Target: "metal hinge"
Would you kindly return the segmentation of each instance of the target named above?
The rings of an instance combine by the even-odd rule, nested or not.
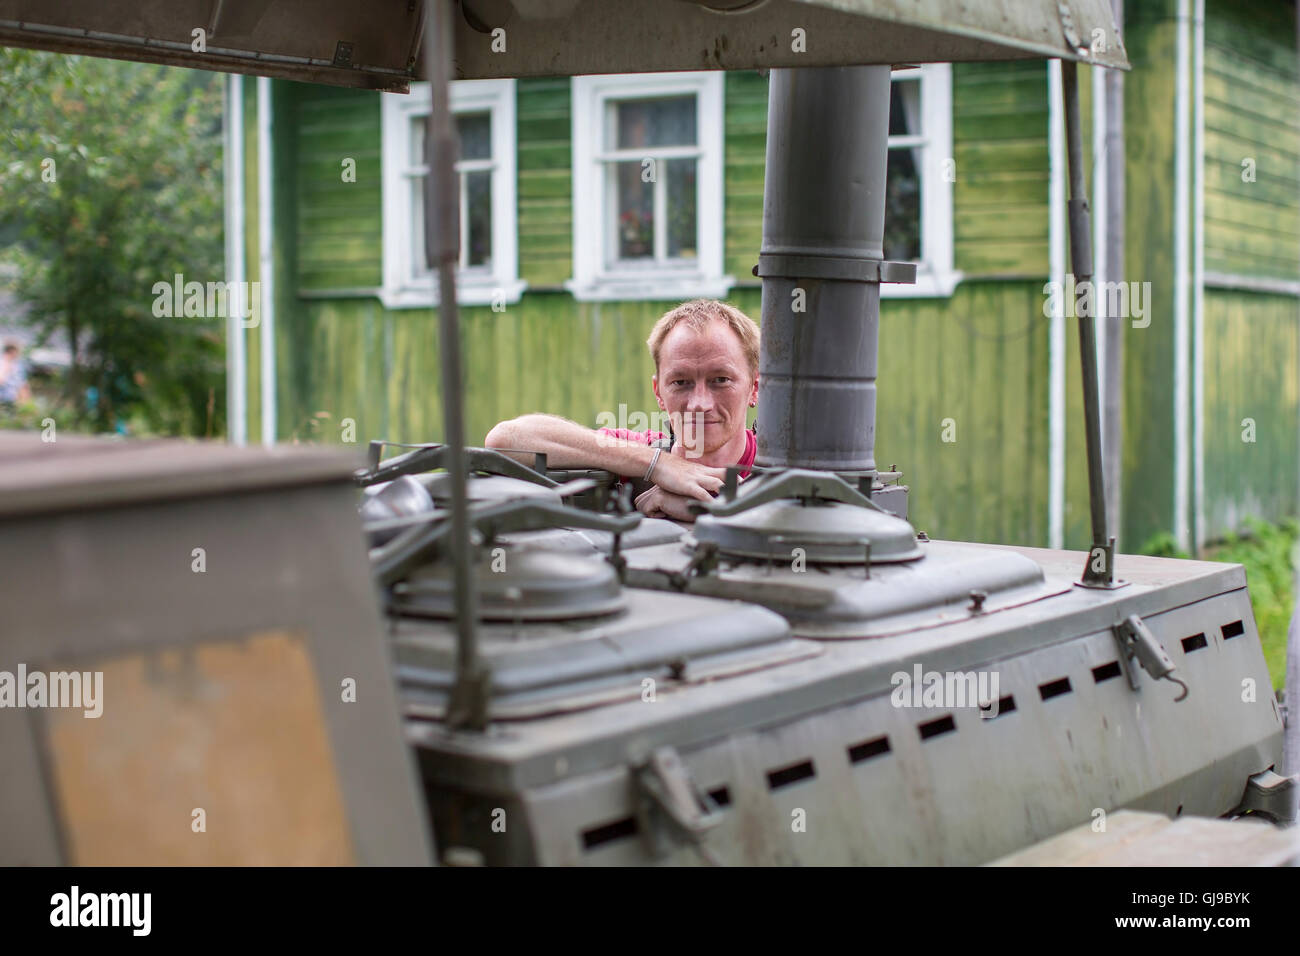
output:
[[[1182,687],[1183,693],[1175,698],[1175,702],[1184,700],[1189,695],[1189,689],[1185,683],[1172,675],[1175,666],[1164,648],[1137,614],[1131,614],[1113,629],[1121,650],[1121,654],[1131,688],[1136,691],[1140,689],[1134,659],[1156,680],[1165,678]]]

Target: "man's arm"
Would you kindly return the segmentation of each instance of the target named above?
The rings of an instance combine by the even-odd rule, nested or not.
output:
[[[530,456],[511,453],[522,451],[546,454],[548,466],[560,468],[590,467],[602,469],[626,477],[643,478],[655,454],[656,448],[602,435],[598,432],[558,416],[535,413],[498,423],[485,438],[485,447],[502,450],[526,464],[531,464]],[[664,453],[659,456],[651,480],[674,493],[707,501],[722,485],[725,469],[702,466],[679,455]]]

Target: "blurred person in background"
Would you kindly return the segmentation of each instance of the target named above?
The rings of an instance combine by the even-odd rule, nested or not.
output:
[[[13,341],[5,342],[3,351],[0,355],[0,407],[11,409],[18,404],[31,401],[31,394],[27,379],[26,369],[19,345]]]

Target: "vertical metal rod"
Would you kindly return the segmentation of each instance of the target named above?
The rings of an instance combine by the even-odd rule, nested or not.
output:
[[[1091,309],[1076,308],[1084,401],[1092,544],[1083,575],[1083,583],[1104,586],[1113,584],[1113,544],[1108,538],[1102,456],[1095,320]],[[1071,268],[1076,284],[1076,293],[1081,300],[1091,283],[1093,271],[1089,213],[1086,192],[1078,91],[1077,64],[1073,61],[1062,61],[1062,75],[1070,190],[1068,204],[1071,259]],[[1088,298],[1095,303],[1095,295]]]
[[[1123,70],[1105,70],[1106,124],[1106,208],[1100,211],[1107,219],[1105,278],[1111,282],[1125,281],[1125,174]],[[1108,331],[1103,350],[1104,384],[1104,403],[1103,456],[1108,518],[1113,535],[1123,547],[1122,516],[1123,354],[1123,337],[1128,316],[1107,316]],[[1124,0],[1111,0],[1116,26],[1122,34],[1124,26]]]
[[[247,362],[244,320],[250,313],[244,298],[246,287],[244,126],[242,75],[230,74],[225,85],[225,142],[224,161],[226,194],[225,215],[225,245],[226,279],[229,290],[227,328],[227,434],[230,444],[242,446],[247,444]]]
[[[429,168],[424,196],[426,257],[430,269],[436,269],[439,281],[438,328],[443,397],[445,441],[449,449],[446,464],[451,484],[451,546],[456,604],[457,638],[457,674],[446,716],[448,726],[482,729],[487,725],[486,680],[478,655],[476,637],[477,599],[472,572],[472,551],[469,537],[463,416],[463,393],[456,280],[456,271],[459,260],[459,192],[455,165],[460,149],[449,108],[448,91],[451,56],[451,3],[446,0],[428,0],[424,41],[426,69],[431,88],[431,108],[426,129],[426,156]]]

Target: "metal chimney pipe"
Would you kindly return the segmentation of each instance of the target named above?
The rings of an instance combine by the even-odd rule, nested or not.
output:
[[[880,280],[882,272],[890,82],[888,65],[776,69],[770,71],[763,232],[757,273],[762,279],[760,382],[757,465],[875,473],[874,447]]]

